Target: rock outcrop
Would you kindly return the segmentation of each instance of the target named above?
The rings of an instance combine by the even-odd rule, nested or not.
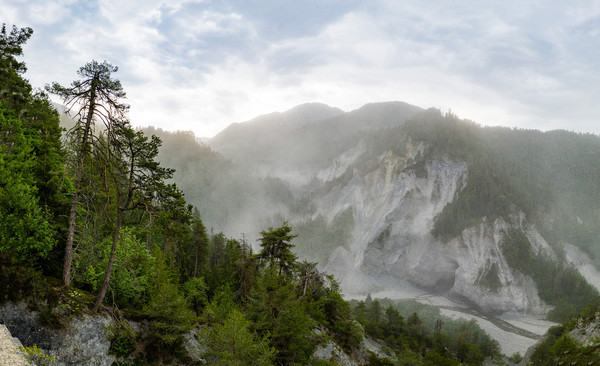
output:
[[[12,337],[10,332],[4,324],[0,324],[0,365],[23,366],[29,365],[27,361],[20,350],[22,346],[21,342],[16,338]]]
[[[54,366],[79,365],[102,366],[110,366],[117,359],[112,355],[108,355],[108,350],[110,346],[110,342],[107,337],[107,326],[111,323],[108,319],[98,316],[83,315],[72,319],[64,329],[54,329],[43,326],[40,322],[38,312],[28,310],[24,303],[14,304],[8,303],[0,307],[0,323],[5,324],[14,337],[18,338],[23,344],[31,346],[35,345],[43,350],[44,354],[55,357]]]

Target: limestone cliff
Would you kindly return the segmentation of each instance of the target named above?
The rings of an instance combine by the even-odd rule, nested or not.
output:
[[[505,234],[514,229],[523,230],[531,243],[533,252],[556,260],[556,255],[533,225],[527,222],[525,215],[513,215],[510,219],[496,218],[485,218],[464,230],[461,236],[442,242],[431,235],[435,217],[463,188],[469,171],[465,163],[447,158],[425,159],[422,153],[426,147],[421,144],[413,145],[409,139],[404,149],[406,155],[397,155],[389,150],[378,157],[377,163],[362,171],[355,169],[350,180],[335,186],[317,199],[319,213],[330,219],[352,207],[355,223],[352,243],[349,248],[339,247],[333,252],[325,269],[340,278],[345,293],[366,293],[375,289],[405,281],[434,292],[463,299],[488,312],[515,311],[533,313],[544,313],[549,309],[538,297],[536,284],[531,278],[509,267],[501,247]],[[330,172],[339,171],[340,162],[335,161]],[[344,156],[356,156],[356,149]]]

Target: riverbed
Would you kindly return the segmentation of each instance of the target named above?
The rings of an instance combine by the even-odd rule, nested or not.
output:
[[[372,293],[371,298],[388,298],[394,300],[404,300],[413,299],[421,303],[438,307],[442,315],[455,319],[462,318],[468,320],[474,319],[484,331],[499,343],[503,353],[509,356],[517,352],[524,355],[528,348],[535,344],[548,329],[557,324],[535,316],[513,312],[495,316],[482,314],[461,303],[443,296],[433,295],[409,285],[404,285],[401,289],[389,290]],[[346,298],[363,300],[365,296],[351,295]]]

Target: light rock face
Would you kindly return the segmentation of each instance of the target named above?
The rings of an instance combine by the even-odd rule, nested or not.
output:
[[[334,341],[330,340],[319,346],[314,352],[311,358],[317,361],[335,362],[341,365],[348,366],[359,366],[371,364],[369,359],[371,354],[373,354],[379,358],[391,360],[397,358],[396,354],[387,347],[375,340],[368,337],[363,333],[364,337],[358,348],[349,354],[337,344]],[[316,334],[323,334],[322,330],[316,330]]]
[[[556,260],[557,256],[533,225],[528,224],[523,214],[515,215],[506,221],[502,218],[490,219],[484,218],[477,224],[464,230],[461,235],[446,242],[439,241],[430,234],[436,216],[464,188],[468,174],[466,163],[445,158],[423,160],[424,145],[413,145],[409,140],[406,144],[404,157],[389,151],[381,155],[377,164],[361,171],[356,168],[349,182],[339,184],[317,199],[319,214],[331,219],[351,207],[354,213],[354,239],[349,248],[338,247],[334,251],[324,269],[340,278],[343,291],[348,294],[362,294],[392,287],[396,284],[408,282],[431,291],[466,300],[486,312],[498,312],[514,311],[538,314],[545,313],[549,308],[539,299],[536,285],[531,278],[508,266],[501,249],[504,236],[512,230],[522,230],[531,242],[533,253]],[[331,168],[332,174],[338,176],[340,163],[336,161]],[[345,165],[349,166],[347,158],[358,155],[356,150],[345,155]]]
[[[589,283],[593,286],[600,292],[600,273],[587,254],[574,245],[569,244],[565,243],[564,246],[565,254],[565,258],[566,262],[575,267],[586,280]]]
[[[600,313],[596,313],[595,318],[590,321],[586,321],[583,319],[579,318],[577,325],[574,329],[569,332],[569,336],[579,343],[583,346],[597,346],[600,342],[599,343],[600,335]]]
[[[550,309],[538,297],[536,284],[530,277],[510,268],[503,255],[501,245],[505,234],[514,229],[523,230],[531,243],[534,253],[556,259],[555,255],[551,248],[533,227],[529,228],[523,226],[523,221],[521,216],[508,223],[500,218],[493,221],[485,220],[476,226],[465,229],[462,233],[462,237],[453,239],[447,245],[452,247],[453,257],[457,264],[457,268],[454,273],[454,284],[449,293],[458,295],[473,302],[481,309],[486,312],[504,312],[509,311],[526,312],[536,314],[544,314]],[[486,275],[490,275],[492,271],[496,273],[497,285],[492,288],[485,282]]]
[[[19,349],[22,345],[18,339],[13,337],[4,324],[0,324],[0,365],[23,366],[28,365],[28,362]]]
[[[334,361],[345,366],[358,366],[358,363],[354,360],[342,349],[338,345],[331,341],[327,341],[325,344],[317,348],[312,357],[314,360],[325,361]]]
[[[55,361],[50,364],[56,366],[76,365],[109,366],[116,360],[115,356],[107,355],[110,343],[107,337],[106,328],[111,321],[99,316],[84,316],[72,319],[70,323],[65,329],[57,330],[45,328],[39,324],[37,312],[29,311],[23,303],[15,304],[8,303],[0,307],[0,323],[4,323],[13,335],[27,345],[35,345],[42,349],[43,353],[55,357]]]

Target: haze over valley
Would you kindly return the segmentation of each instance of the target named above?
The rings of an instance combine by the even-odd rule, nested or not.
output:
[[[306,365],[499,366],[600,365],[600,90],[600,7],[597,2],[415,2],[335,0],[277,1],[208,0],[46,1],[0,1],[0,294],[0,365],[196,366],[201,365],[279,366]]]
[[[455,306],[467,306],[486,314],[523,314],[542,320],[550,310],[551,319],[560,320],[560,313],[583,305],[598,290],[597,251],[598,190],[600,143],[598,136],[564,131],[545,132],[483,126],[434,109],[424,109],[401,102],[371,103],[349,113],[318,103],[300,105],[285,112],[264,115],[244,123],[233,124],[203,144],[197,144],[191,134],[146,130],[161,135],[165,143],[159,159],[178,170],[174,178],[186,193],[186,197],[197,206],[208,228],[256,243],[254,234],[262,227],[276,226],[285,220],[294,228],[296,251],[301,257],[317,262],[320,269],[337,276],[347,297],[363,297],[370,293],[402,298],[435,295],[451,299]]]

